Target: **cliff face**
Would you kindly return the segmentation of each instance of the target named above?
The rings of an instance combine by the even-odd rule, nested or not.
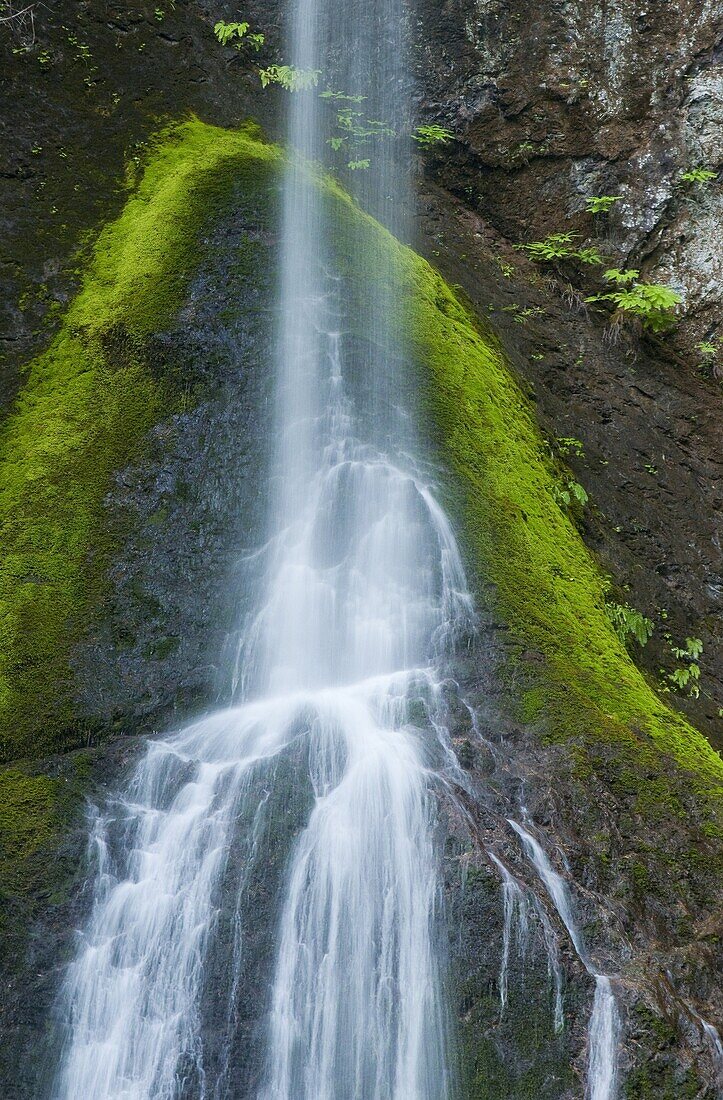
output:
[[[604,15],[543,3],[534,27],[510,4],[419,9],[419,100],[427,116],[454,129],[455,141],[428,155],[418,249],[467,295],[464,300],[411,253],[401,259],[411,289],[405,312],[430,436],[479,600],[481,631],[459,661],[459,681],[480,714],[482,741],[461,708],[452,728],[477,796],[471,824],[448,809],[447,891],[465,1087],[468,1097],[580,1097],[590,983],[505,823],[523,788],[533,817],[567,853],[582,922],[599,963],[618,975],[626,1019],[625,1090],[629,1097],[715,1096],[714,1066],[694,1011],[719,1022],[720,759],[667,701],[683,705],[714,743],[723,694],[714,657],[722,592],[715,515],[719,499],[715,378],[702,376],[693,344],[714,332],[715,297],[702,287],[702,229],[719,199],[717,185],[687,193],[678,184],[679,169],[716,159],[702,152],[711,112],[713,8],[679,25],[626,5]],[[237,548],[254,544],[263,503],[258,476],[266,446],[279,152],[250,130],[223,132],[195,123],[150,142],[164,120],[192,109],[224,125],[255,115],[274,133],[281,92],[264,97],[239,53],[219,50],[209,30],[217,11],[179,2],[154,9],[62,4],[47,13],[27,51],[17,29],[7,43],[14,76],[13,140],[2,213],[8,236],[3,502],[5,523],[3,744],[2,891],[6,904],[2,1095],[38,1096],[40,1062],[33,1054],[85,905],[84,797],[102,800],[142,748],[135,734],[161,729],[212,701],[220,688],[214,666],[240,611],[228,599]],[[559,231],[575,231],[615,261],[687,289],[680,331],[657,340],[623,324],[612,344],[608,319],[580,304],[600,281],[577,264],[537,267],[511,245]],[[503,923],[498,874],[483,854],[492,843],[526,886],[560,940],[569,1021],[563,1034],[553,1032],[543,918],[531,916],[532,962],[512,946],[507,1013],[498,1012]],[[676,665],[669,646],[701,638],[701,698],[656,693]],[[645,649],[629,642],[639,672],[606,615],[605,572],[612,578],[607,600],[641,609],[658,627]],[[339,200],[339,247],[364,256],[364,234],[379,231]],[[589,194],[624,195],[603,225],[580,211]],[[268,9],[245,13],[269,35],[269,58],[278,39],[277,17]],[[562,495],[574,479],[591,495],[585,509]],[[363,297],[374,274],[360,265],[355,292]],[[254,1069],[239,1053],[239,1074],[252,1081]],[[248,1002],[249,1030],[264,1005]],[[259,975],[269,946],[259,931]]]
[[[681,178],[689,169],[702,166],[717,171],[723,158],[720,127],[723,92],[720,16],[716,3],[646,4],[616,0],[612,3],[542,2],[531,16],[528,5],[510,0],[438,4],[432,0],[420,9],[420,61],[426,106],[449,124],[462,141],[458,157],[445,158],[438,171],[447,186],[513,240],[537,239],[564,226],[592,236],[584,199],[591,195],[621,196],[612,217],[605,219],[600,244],[629,266],[640,266],[651,279],[670,282],[684,294],[685,319],[677,338],[678,348],[692,353],[694,344],[716,333],[721,319],[721,189],[696,185]]]

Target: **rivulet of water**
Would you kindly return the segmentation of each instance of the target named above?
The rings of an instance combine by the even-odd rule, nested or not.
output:
[[[615,1100],[618,1090],[618,1046],[620,1038],[620,1018],[610,978],[596,970],[590,958],[572,910],[572,903],[566,882],[553,867],[542,846],[528,828],[510,818],[509,823],[520,838],[525,851],[535,868],[568,933],[579,958],[595,982],[593,1005],[588,1032],[587,1100]]]

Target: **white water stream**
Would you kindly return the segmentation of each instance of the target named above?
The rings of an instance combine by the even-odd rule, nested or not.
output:
[[[378,256],[379,286],[367,316],[354,318],[366,341],[348,338],[343,279],[332,260],[328,214],[308,164],[326,154],[317,91],[292,96],[290,145],[297,150],[285,186],[276,429],[278,442],[266,569],[255,616],[242,633],[236,671],[238,703],[150,746],[127,791],[97,824],[98,872],[93,913],[62,993],[69,1038],[54,1095],[57,1100],[167,1100],[237,1095],[227,1069],[207,1065],[200,1012],[207,956],[218,916],[219,892],[233,851],[239,844],[249,865],[267,828],[268,795],[278,757],[301,751],[312,799],[286,871],[269,999],[265,1067],[255,1095],[268,1100],[443,1100],[453,1092],[444,974],[434,797],[435,772],[452,762],[439,705],[440,675],[455,633],[469,615],[470,602],[454,537],[413,454],[416,445],[407,410],[397,407],[392,363],[405,352],[389,322],[395,280],[384,255]],[[394,123],[398,115],[401,20],[394,1],[325,12],[316,0],[298,0],[292,62],[302,69],[325,69],[340,42],[349,51],[343,77],[369,98],[368,112]],[[379,146],[364,182],[365,195],[394,222],[406,199],[404,173],[395,169],[395,152]],[[238,984],[245,936],[239,927],[229,967],[231,999]],[[380,26],[391,27],[380,55],[369,52]],[[106,837],[122,823],[123,843],[113,852]],[[421,726],[411,721],[411,703],[426,716]]]
[[[520,838],[525,851],[536,870],[569,935],[578,956],[588,972],[595,979],[595,991],[588,1035],[587,1100],[616,1100],[618,1078],[618,1047],[620,1036],[620,1020],[615,998],[609,977],[596,971],[590,958],[573,914],[569,890],[563,878],[554,869],[546,853],[535,837],[524,826],[509,818],[510,825]]]
[[[303,774],[296,807],[302,818],[293,838],[275,911],[274,957],[269,968],[262,1063],[250,1094],[261,1100],[447,1100],[456,1093],[446,988],[435,791],[441,775],[460,775],[447,740],[441,687],[457,634],[469,627],[472,608],[456,543],[420,457],[411,411],[400,404],[397,370],[406,350],[392,323],[395,274],[383,249],[375,259],[379,278],[363,316],[347,317],[343,271],[335,265],[331,217],[310,166],[330,155],[320,97],[313,88],[290,99],[290,162],[284,194],[274,462],[265,566],[254,613],[241,632],[235,667],[233,704],[149,746],[127,789],[95,822],[96,881],[92,913],[64,985],[60,1009],[68,1037],[53,1091],[54,1100],[216,1100],[240,1096],[230,1067],[236,1000],[243,985],[251,877],[273,830],[273,803],[280,763],[293,760]],[[400,0],[296,1],[291,60],[301,70],[320,70],[339,91],[365,95],[363,113],[399,133],[407,126],[403,89],[408,69]],[[407,155],[398,140],[380,140],[358,190],[363,200],[396,232],[404,235]],[[223,990],[220,1016],[229,1036],[215,1060],[207,1053],[203,1016],[211,952],[230,875],[237,898]],[[618,1020],[608,978],[598,974],[590,1037],[590,1100],[612,1100]],[[586,959],[563,884],[533,837],[514,822],[582,959]],[[503,1010],[515,915],[524,942],[528,902],[501,864],[505,907],[504,944],[500,983]],[[555,1024],[562,1027],[561,972],[548,921],[545,931],[555,984]]]

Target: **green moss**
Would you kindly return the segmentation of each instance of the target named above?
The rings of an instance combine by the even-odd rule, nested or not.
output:
[[[691,1069],[677,1073],[673,1066],[658,1067],[653,1065],[644,1065],[633,1068],[625,1081],[624,1094],[626,1100],[692,1100],[701,1095],[701,1082]]]
[[[245,194],[269,194],[269,174],[280,162],[281,152],[261,141],[254,127],[228,132],[193,120],[166,131],[157,139],[139,185],[117,220],[100,232],[82,289],[68,310],[60,330],[48,350],[30,365],[27,381],[0,433],[0,536],[4,552],[0,570],[0,759],[38,753],[77,742],[70,661],[73,647],[103,602],[105,568],[118,536],[104,521],[103,500],[113,471],[123,467],[138,451],[150,427],[172,409],[176,394],[149,349],[151,336],[173,323],[199,261],[200,228],[224,212],[234,189],[241,187]]]
[[[369,300],[374,280],[401,275],[407,297],[398,294],[398,325],[405,330],[422,369],[422,405],[433,444],[453,477],[448,504],[455,515],[481,603],[493,607],[521,648],[537,650],[544,660],[515,668],[519,717],[538,728],[543,740],[565,742],[581,779],[597,772],[606,784],[630,792],[637,811],[651,821],[685,817],[693,803],[703,835],[723,836],[723,761],[701,734],[662,701],[632,661],[605,613],[605,579],[566,511],[556,501],[557,473],[531,406],[492,337],[484,331],[463,302],[424,260],[398,243],[335,190],[339,253],[355,259],[347,271],[352,296]]]
[[[532,410],[495,347],[477,329],[468,312],[436,274],[417,263],[415,277],[418,294],[415,329],[418,345],[434,375],[427,399],[439,434],[438,443],[463,485],[463,509],[468,544],[474,552],[486,593],[503,615],[511,632],[523,645],[536,648],[547,658],[521,700],[521,711],[528,722],[540,721],[550,739],[614,742],[640,766],[650,766],[658,775],[657,802],[671,794],[660,774],[661,754],[683,768],[719,806],[723,793],[723,762],[701,735],[661,702],[629,657],[605,614],[604,579],[571,521],[555,500],[555,474]],[[711,827],[720,828],[723,820],[711,817]]]
[[[150,426],[166,413],[174,397],[148,346],[154,335],[173,323],[199,261],[200,229],[224,213],[229,196],[253,195],[254,208],[275,191],[282,152],[262,142],[255,130],[223,131],[194,120],[163,133],[156,143],[141,180],[119,218],[100,233],[83,287],[49,350],[32,364],[26,384],[0,436],[0,523],[5,554],[0,579],[0,729],[5,755],[44,750],[75,739],[71,658],[73,647],[103,603],[105,567],[119,536],[104,523],[103,501],[112,473],[135,456]],[[519,645],[539,651],[544,660],[515,670],[520,716],[546,739],[566,742],[579,778],[587,780],[594,772],[649,820],[683,818],[692,798],[698,801],[701,829],[720,835],[723,767],[719,756],[683,718],[666,707],[630,659],[605,614],[604,579],[570,519],[555,501],[556,473],[530,405],[492,339],[438,274],[361,212],[335,184],[326,182],[323,190],[337,220],[337,246],[353,300],[377,301],[379,281],[401,276],[407,293],[397,294],[396,325],[406,331],[422,370],[422,402],[433,443],[453,476],[449,504],[457,518],[482,601],[494,606]]]
[[[43,776],[29,776],[13,768],[0,773],[0,894],[7,896],[22,890],[33,873],[32,868],[37,855],[55,838],[59,823],[58,806],[59,782]]]
[[[89,766],[79,753],[62,761],[52,776],[17,767],[0,771],[0,963],[6,975],[23,965],[24,950],[33,921],[42,911],[66,901],[79,873],[79,853],[85,844],[81,833],[68,840],[72,831],[83,819],[89,782]]]
[[[513,983],[505,1016],[500,1018],[499,997],[484,978],[467,982],[461,992],[463,1005],[468,1006],[461,1016],[460,1030],[462,1079],[462,1095],[470,1100],[552,1100],[574,1086],[568,1033],[554,1033],[549,984],[546,974],[541,984],[533,973],[528,973],[522,986]]]

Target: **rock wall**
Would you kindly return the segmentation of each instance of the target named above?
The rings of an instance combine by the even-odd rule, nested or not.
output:
[[[460,0],[444,3],[433,0],[418,7],[420,73],[424,108],[447,123],[460,140],[457,155],[440,159],[437,177],[512,240],[536,239],[563,227],[597,238],[584,209],[587,195],[622,196],[600,235],[601,246],[628,266],[641,266],[650,278],[670,282],[684,294],[685,318],[676,343],[694,362],[693,344],[718,332],[721,324],[721,244],[723,201],[719,186],[687,186],[680,174],[701,165],[717,173],[723,162],[720,128],[723,99],[722,40],[718,5],[711,0],[670,5],[660,0],[643,4],[630,0],[584,3],[567,0],[544,0],[531,15],[528,4],[514,0]]]

